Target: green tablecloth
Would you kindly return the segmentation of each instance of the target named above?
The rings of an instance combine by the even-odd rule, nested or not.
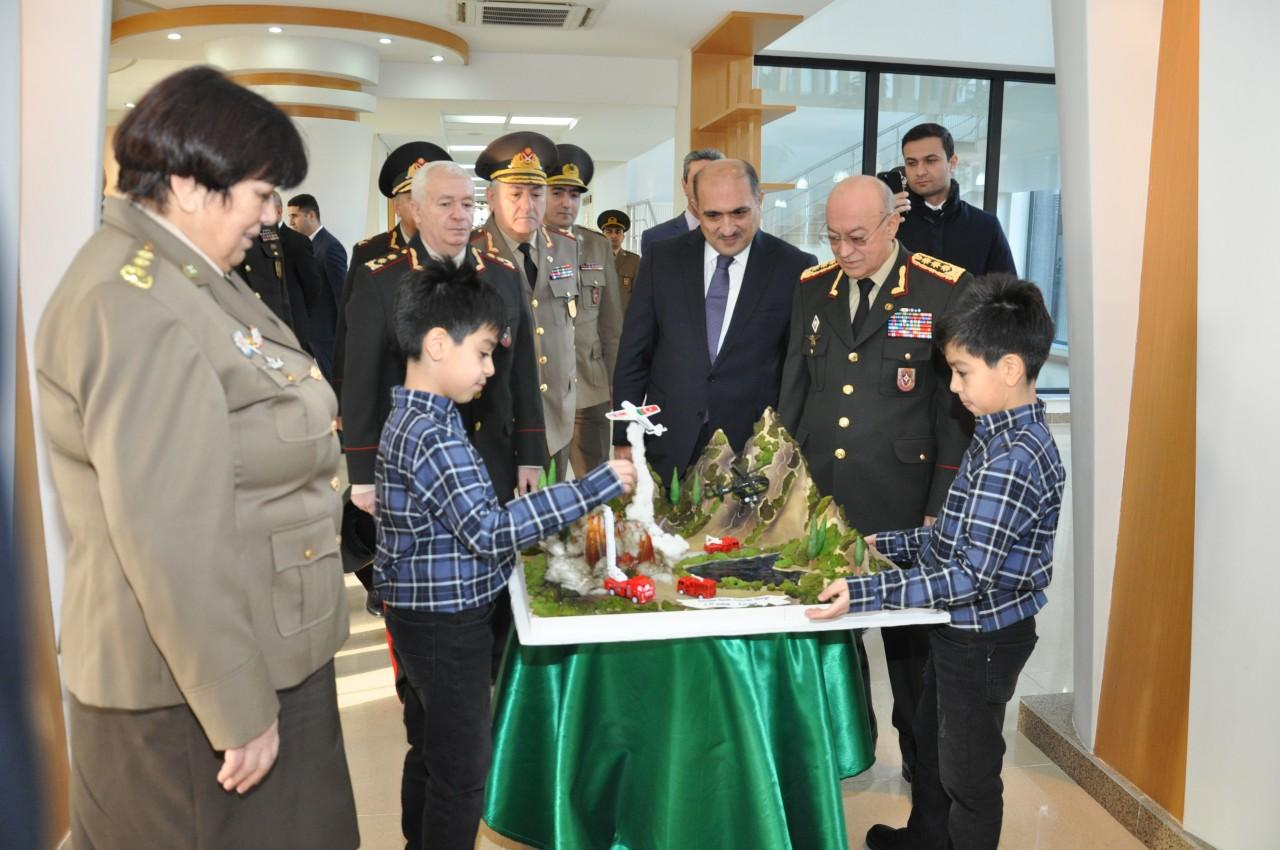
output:
[[[874,752],[858,665],[850,631],[807,634],[541,647],[511,645],[495,697],[493,759],[484,818],[493,830],[526,844],[558,850],[625,850],[847,848],[839,780],[869,768]]]

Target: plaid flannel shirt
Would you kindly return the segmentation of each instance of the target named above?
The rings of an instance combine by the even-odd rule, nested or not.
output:
[[[1053,548],[1066,474],[1045,419],[1043,401],[978,418],[973,437],[936,523],[930,527],[876,534],[876,548],[897,565],[908,568],[848,579],[852,611],[886,608],[947,608],[954,627],[985,632],[1003,628],[1036,614],[1046,603],[1044,591],[1051,579]]]
[[[393,388],[392,409],[382,432],[375,470],[377,513],[377,551],[374,563],[374,585],[380,597],[390,606],[452,613],[491,602],[505,586],[520,550],[564,527],[622,492],[621,482],[605,465],[578,481],[554,485],[501,506],[482,461],[468,439],[456,406],[445,397],[397,386]]]

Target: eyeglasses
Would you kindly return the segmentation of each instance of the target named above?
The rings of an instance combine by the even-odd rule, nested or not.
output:
[[[871,239],[889,217],[894,214],[892,210],[883,216],[878,222],[866,235],[856,237],[834,233],[829,230],[825,237],[833,251],[838,250],[842,244],[847,242],[853,249],[862,250],[868,245]]]

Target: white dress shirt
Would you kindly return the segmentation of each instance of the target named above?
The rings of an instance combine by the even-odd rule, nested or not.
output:
[[[686,207],[683,213],[685,222],[687,225],[689,230],[691,231],[699,228],[700,222],[697,216]]]
[[[873,286],[868,294],[868,310],[873,306],[882,287],[896,262],[899,249],[898,243],[894,240],[887,259],[877,271],[872,274],[870,278],[873,282]],[[853,280],[849,289],[849,309],[851,322],[856,313],[861,294],[860,290],[857,285],[857,281]]]
[[[730,325],[733,312],[741,287],[752,244],[748,243],[747,247],[734,257],[728,268],[729,289],[724,318],[715,349],[717,353],[722,345]],[[704,245],[704,299],[708,292],[716,267],[719,254],[709,242]]]

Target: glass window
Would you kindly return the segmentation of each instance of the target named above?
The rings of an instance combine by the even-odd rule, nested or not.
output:
[[[825,203],[834,185],[848,175],[861,173],[865,94],[865,72],[855,71],[760,66],[755,69],[755,87],[762,89],[764,103],[795,104],[796,111],[763,125],[761,178],[764,183],[794,184],[795,189],[766,192],[762,225],[766,231],[822,258],[831,256],[825,241]]]
[[[877,173],[902,165],[901,139],[910,129],[922,123],[937,123],[947,128],[953,137],[959,162],[954,175],[964,200],[980,208],[983,204],[991,81],[983,79],[921,76],[912,74],[882,74],[880,84],[876,168]]]
[[[1055,85],[1012,81],[1005,84],[1001,140],[997,214],[1008,238],[1019,275],[1039,285],[1055,323],[1056,335],[1054,350],[1038,381],[1040,389],[1066,389],[1069,385],[1066,363],[1068,331],[1068,319],[1063,267],[1059,141]]]

